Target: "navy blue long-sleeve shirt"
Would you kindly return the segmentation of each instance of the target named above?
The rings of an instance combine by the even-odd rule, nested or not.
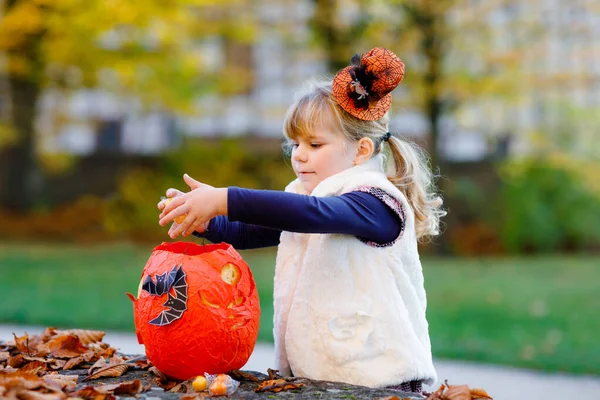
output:
[[[267,190],[257,190],[228,187],[228,217],[219,216],[211,220],[206,232],[202,233],[193,232],[196,236],[205,238],[214,243],[226,242],[238,249],[246,249],[273,246],[277,245],[282,231],[306,233],[349,234],[368,241],[382,244],[394,241],[400,233],[403,222],[395,211],[377,197],[367,192],[353,191],[337,196],[319,197]]]

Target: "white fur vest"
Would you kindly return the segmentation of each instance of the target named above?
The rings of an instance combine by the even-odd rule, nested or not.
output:
[[[404,211],[404,229],[399,239],[388,247],[377,247],[366,243],[353,236],[338,234],[305,234],[289,232],[282,233],[277,255],[274,285],[274,336],[277,367],[282,373],[322,380],[339,381],[374,387],[381,387],[414,380],[421,380],[430,385],[437,379],[432,360],[426,315],[426,301],[421,264],[418,256],[413,213],[405,197],[384,175],[382,156],[376,156],[363,165],[353,167],[322,181],[311,193],[315,196],[335,196],[366,186],[380,189],[399,201]],[[296,180],[288,185],[285,191],[306,194],[300,182]]]

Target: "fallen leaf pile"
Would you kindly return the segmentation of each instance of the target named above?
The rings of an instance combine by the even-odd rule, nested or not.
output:
[[[449,385],[447,379],[434,393],[423,393],[427,396],[425,400],[476,400],[480,399],[489,400],[493,400],[491,396],[482,389],[470,389],[468,385]]]
[[[124,382],[114,385],[88,386],[80,390],[76,390],[80,375],[68,371],[74,369],[87,369],[87,376],[81,379],[82,382],[103,377],[117,377],[122,375],[126,370],[135,366],[144,369],[150,367],[147,361],[134,359],[128,360],[126,356],[115,355],[117,350],[102,342],[105,332],[86,330],[58,330],[54,328],[48,328],[40,335],[18,337],[14,334],[14,341],[0,343],[0,398],[15,399],[28,398],[49,400],[73,397],[99,399],[112,399],[119,394],[135,395],[150,388],[143,386],[139,380]]]
[[[153,383],[169,392],[182,394],[182,399],[190,400],[202,398],[222,393],[214,387],[198,392],[194,390],[193,382],[196,377],[185,381],[176,381],[166,376],[153,366],[143,357],[130,358],[117,354],[115,349],[103,342],[104,332],[87,330],[58,330],[54,328],[47,328],[41,335],[14,337],[14,341],[0,343],[0,399],[62,400],[72,398],[102,400],[111,400],[120,395],[136,396],[151,389],[152,384],[144,384],[139,379],[111,384],[96,383],[87,385],[90,381],[106,377],[119,377],[132,368],[148,370],[154,374]],[[307,381],[301,378],[280,376],[277,370],[267,369],[268,377],[261,378],[250,373],[237,370],[216,376],[216,383],[232,383],[234,392],[240,381],[252,382],[254,392],[278,392],[303,389]],[[432,393],[422,392],[427,400],[493,400],[483,389],[471,389],[466,385],[449,385],[447,381]],[[399,399],[393,396],[385,399],[394,400]]]

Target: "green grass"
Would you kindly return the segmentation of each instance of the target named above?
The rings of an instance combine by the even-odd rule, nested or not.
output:
[[[556,371],[600,374],[600,257],[548,256],[531,258],[478,259],[424,258],[423,262],[428,300],[428,316],[434,357],[472,360]],[[125,292],[136,292],[142,269],[153,247],[136,247],[124,244],[107,246],[83,247],[49,244],[0,244],[0,322],[129,331],[133,331],[132,305]],[[274,251],[257,251],[241,252],[252,269],[258,287],[262,310],[259,340],[272,341],[272,287]]]
[[[452,260],[426,259],[424,263],[426,284],[429,304],[428,315],[434,355],[440,357],[481,361],[557,371],[600,374],[600,257],[582,257],[549,256],[536,258],[517,258],[470,260]]]
[[[152,251],[153,246],[139,247],[122,244],[91,247],[79,247],[72,245],[38,244],[31,245],[0,244],[0,293],[4,293],[0,300],[0,323],[37,324],[47,326],[93,328],[108,330],[134,331],[132,303],[124,293],[136,293],[143,268]],[[272,285],[274,266],[271,252],[252,251],[243,253],[245,259],[252,268],[261,302],[261,323],[258,340],[272,341]]]

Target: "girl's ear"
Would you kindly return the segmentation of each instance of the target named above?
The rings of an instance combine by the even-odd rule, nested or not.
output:
[[[374,151],[374,144],[371,138],[363,137],[357,143],[357,152],[354,161],[354,165],[360,165],[364,163],[370,159]]]

